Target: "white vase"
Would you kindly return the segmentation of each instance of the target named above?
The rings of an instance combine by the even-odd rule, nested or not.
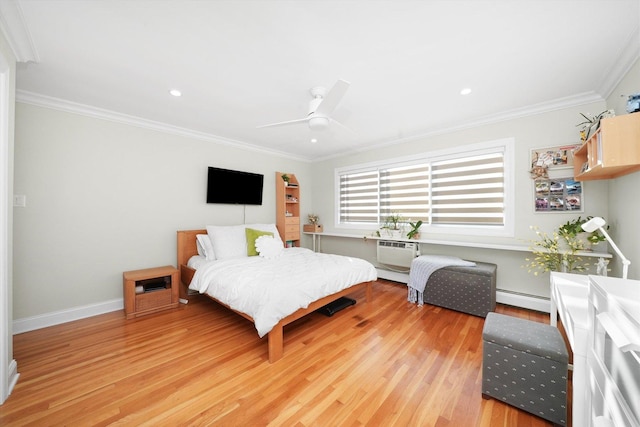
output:
[[[584,232],[576,234],[576,237],[578,240],[582,245],[582,250],[587,251],[592,251],[592,244],[588,239],[591,233]]]

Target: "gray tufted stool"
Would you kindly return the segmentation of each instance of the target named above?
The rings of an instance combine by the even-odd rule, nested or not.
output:
[[[557,328],[544,324],[491,312],[487,315],[483,330],[483,349],[482,394],[483,398],[494,398],[559,425],[565,426],[567,417],[567,389],[568,353],[563,339]]]
[[[475,267],[445,267],[432,273],[427,282],[424,293],[424,302],[482,317],[486,317],[487,313],[494,311],[496,306],[496,276],[497,264],[477,262]]]

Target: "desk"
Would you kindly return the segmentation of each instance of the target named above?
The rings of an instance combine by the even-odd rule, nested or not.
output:
[[[459,246],[467,248],[473,248],[488,249],[509,251],[532,252],[531,245],[501,244],[497,244],[481,242],[475,242],[441,239],[427,239],[425,238],[417,239],[397,238],[391,237],[357,234],[335,233],[329,232],[304,232],[304,234],[312,236],[312,247],[314,251],[321,251],[320,246],[322,236],[340,238],[360,239],[364,241],[370,240],[374,241],[383,240],[410,242],[422,244],[454,246]],[[611,254],[604,252],[580,251],[575,254],[581,257],[591,257],[607,259],[613,258]],[[426,234],[422,233],[423,237]]]
[[[572,418],[574,427],[601,425],[640,426],[640,401],[636,398],[640,392],[640,306],[640,281],[599,276],[551,272],[551,297],[550,324],[556,327],[558,314],[565,329],[573,355],[573,371]],[[614,424],[598,424],[598,419],[614,420]]]
[[[587,400],[587,380],[588,376],[587,365],[589,325],[588,314],[588,300],[589,280],[588,276],[568,273],[551,272],[550,324],[557,327],[557,318],[559,314],[573,353],[572,408],[573,427],[587,426],[589,410],[586,404]]]

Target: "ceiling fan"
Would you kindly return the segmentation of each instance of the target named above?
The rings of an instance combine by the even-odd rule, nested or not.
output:
[[[308,117],[287,121],[258,126],[258,128],[274,127],[305,123],[308,125],[311,130],[324,130],[328,128],[331,123],[336,123],[342,127],[346,127],[338,122],[330,116],[343,98],[351,83],[344,80],[338,80],[332,88],[327,92],[324,87],[315,87],[310,90],[312,97],[309,107]]]

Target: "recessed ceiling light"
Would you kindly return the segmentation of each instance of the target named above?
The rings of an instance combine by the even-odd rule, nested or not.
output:
[[[470,94],[472,90],[469,88],[463,88],[460,92],[461,95],[466,95]]]
[[[178,97],[180,97],[182,95],[181,91],[176,89],[173,89],[168,92],[173,96]]]
[[[313,138],[309,141],[312,143],[316,143],[318,142],[317,138]]]

